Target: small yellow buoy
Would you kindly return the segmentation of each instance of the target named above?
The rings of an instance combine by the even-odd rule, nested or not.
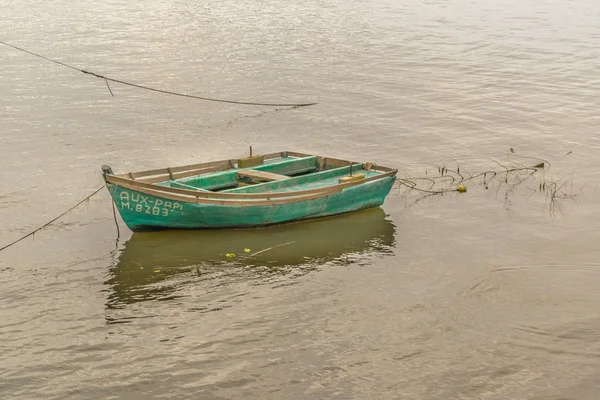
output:
[[[461,185],[461,187],[460,185],[457,189],[457,191],[460,193],[465,193],[467,191],[466,187]]]
[[[235,254],[233,253],[228,253],[227,252],[226,257],[230,258],[234,258],[235,256]]]
[[[342,184],[345,183],[361,181],[361,180],[365,179],[365,176],[366,175],[358,173],[360,174],[349,175],[351,176],[345,176],[339,179],[338,182],[338,183]]]
[[[245,248],[244,251],[245,253],[249,253],[251,250],[249,248]]]

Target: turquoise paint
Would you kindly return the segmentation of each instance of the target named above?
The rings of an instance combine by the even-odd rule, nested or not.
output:
[[[175,228],[180,229],[227,228],[254,227],[339,214],[381,206],[389,193],[395,181],[395,177],[388,177],[347,188],[342,191],[321,198],[296,202],[296,203],[261,206],[229,206],[200,204],[167,200],[110,184],[106,185],[124,221],[132,231]]]
[[[170,181],[164,183],[164,186],[172,187],[177,188],[192,190],[204,192],[209,192],[211,191],[203,189],[196,187],[195,187],[181,183],[177,181]]]
[[[279,181],[275,181],[231,189],[223,191],[223,193],[251,193],[274,192],[281,192],[313,189],[321,187],[331,186],[337,184],[340,177],[349,175],[350,171],[350,166],[322,171]],[[352,170],[354,174],[363,173],[366,178],[380,174],[375,172],[368,172],[362,169],[362,164],[354,164]]]
[[[278,162],[272,162],[250,168],[236,169],[200,176],[179,179],[174,182],[198,188],[209,190],[214,190],[236,186],[238,181],[237,172],[250,169],[275,173],[283,175],[292,175],[315,170],[317,167],[317,158],[314,156],[302,158],[284,158],[274,159]]]

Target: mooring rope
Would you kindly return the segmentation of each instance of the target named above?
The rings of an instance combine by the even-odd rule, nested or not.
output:
[[[102,190],[105,186],[103,184],[102,186],[72,207],[68,210],[46,223],[38,228],[16,240],[0,248],[0,251],[4,250],[12,246],[28,237],[33,235],[37,232],[48,226],[70,212]]]
[[[311,106],[318,103],[274,103],[252,102],[222,99],[193,95],[154,88],[147,86],[133,83],[113,78],[78,68],[73,66],[14,45],[1,41],[0,44],[1,44],[57,64],[104,80],[109,88],[110,94],[114,96],[108,81],[146,90],[171,95],[206,101],[242,105],[277,107],[293,107],[295,108]]]

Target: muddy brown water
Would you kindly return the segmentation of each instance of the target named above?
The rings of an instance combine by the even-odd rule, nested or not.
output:
[[[0,244],[8,243],[66,210],[101,185],[100,166],[108,163],[118,172],[244,156],[250,144],[256,152],[293,150],[395,166],[408,176],[421,176],[435,164],[477,171],[499,168],[493,161],[532,155],[551,161],[552,167],[535,175],[546,182],[565,182],[574,199],[561,199],[552,209],[534,180],[511,190],[487,190],[479,183],[471,183],[466,194],[429,198],[412,205],[413,195],[393,192],[382,208],[337,218],[252,231],[131,233],[122,225],[118,242],[106,190],[42,232],[0,253],[0,395],[6,399],[142,399],[161,398],[242,399],[600,399],[600,196],[599,81],[600,5],[594,1],[441,0],[423,1],[245,1],[43,2],[4,0],[0,2],[0,39],[109,77],[192,94],[248,101],[319,102],[316,106],[288,111],[193,101],[112,84],[112,98],[104,82],[3,46],[0,50]]]

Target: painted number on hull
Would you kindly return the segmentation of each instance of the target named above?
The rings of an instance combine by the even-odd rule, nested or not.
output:
[[[120,201],[119,208],[122,209],[131,210],[140,213],[158,216],[167,216],[175,211],[182,211],[183,207],[181,203],[176,201],[166,201],[159,199],[153,200],[141,194],[136,194],[125,192],[120,192]]]

